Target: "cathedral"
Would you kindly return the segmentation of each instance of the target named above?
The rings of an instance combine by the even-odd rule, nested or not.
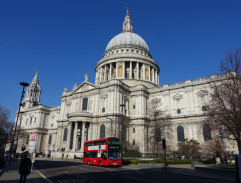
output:
[[[159,86],[159,74],[160,70],[157,62],[153,59],[147,44],[143,38],[133,32],[133,25],[129,13],[128,9],[124,20],[122,32],[111,39],[108,44],[102,58],[97,63],[95,70],[95,83],[89,82],[87,73],[84,81],[79,85],[75,84],[71,90],[64,89],[61,97],[61,105],[56,107],[47,107],[40,102],[41,88],[39,84],[39,77],[37,72],[28,88],[27,88],[25,97],[22,103],[20,118],[18,125],[26,131],[26,136],[22,137],[18,144],[17,152],[21,152],[24,147],[31,152],[36,151],[37,153],[50,154],[54,158],[60,158],[64,156],[71,158],[83,156],[83,150],[85,141],[115,136],[120,138],[126,146],[139,150],[143,157],[147,157],[153,150],[151,145],[153,132],[151,122],[156,121],[162,124],[162,120],[158,120],[161,114],[167,116],[165,123],[169,124],[159,131],[160,139],[166,139],[168,149],[171,151],[177,150],[178,142],[188,139],[195,139],[202,145],[206,141],[211,140],[213,135],[209,125],[202,122],[205,120],[206,103],[209,97],[210,90],[210,81],[216,78],[225,77],[225,75],[214,75],[196,79],[192,79],[181,82]],[[237,152],[237,148],[235,144],[225,143],[225,151],[233,152]],[[34,135],[36,139],[35,144],[31,144],[31,139]]]

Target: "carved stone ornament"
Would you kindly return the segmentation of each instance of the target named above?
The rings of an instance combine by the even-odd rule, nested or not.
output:
[[[82,91],[86,91],[90,88],[86,85],[82,87]]]
[[[102,93],[100,96],[101,99],[104,99],[108,97],[108,94],[106,93]]]
[[[208,94],[208,91],[204,90],[200,90],[200,91],[196,93],[198,97],[203,97]]]
[[[71,100],[68,100],[66,103],[67,106],[70,106],[72,102]]]
[[[161,105],[161,99],[157,98],[155,98],[151,100],[151,107],[152,111],[156,111],[160,109]]]
[[[177,94],[172,97],[174,101],[175,100],[178,100],[183,99],[183,95]]]

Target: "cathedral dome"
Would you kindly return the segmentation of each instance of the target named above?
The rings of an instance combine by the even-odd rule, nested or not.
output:
[[[112,48],[122,47],[123,46],[127,46],[138,47],[146,50],[149,51],[149,49],[146,43],[143,38],[142,38],[138,35],[132,32],[123,32],[117,35],[113,38],[111,40],[108,44],[106,48],[106,51]]]

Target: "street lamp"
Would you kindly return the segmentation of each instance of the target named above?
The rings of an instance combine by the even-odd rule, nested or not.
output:
[[[22,105],[22,100],[24,96],[25,91],[25,87],[29,86],[29,84],[25,82],[21,82],[20,85],[24,87],[23,88],[21,98],[19,105],[17,116],[17,119],[16,120],[14,132],[12,138],[10,149],[10,153],[12,153],[13,149],[15,135],[17,127],[18,120],[20,112],[20,109]],[[17,145],[16,148],[14,151],[14,156],[16,155]]]
[[[124,123],[123,110],[125,108],[125,104],[120,104],[120,106],[122,109],[122,121],[121,126],[122,124],[121,131],[121,135],[120,133],[121,137],[121,143],[123,143],[124,139],[124,133],[123,135],[124,131]]]

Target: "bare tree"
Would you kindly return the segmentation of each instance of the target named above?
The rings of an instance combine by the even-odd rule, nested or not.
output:
[[[200,145],[197,141],[192,139],[190,140],[185,139],[184,141],[180,142],[179,141],[178,147],[178,151],[180,152],[188,158],[192,158],[192,159],[196,156],[200,155],[200,151],[201,149]]]
[[[9,132],[10,134],[11,128],[13,124],[14,123],[10,122],[9,118],[9,114],[10,114],[9,110],[4,107],[3,108],[0,104],[0,148],[1,148],[7,143]]]
[[[201,146],[201,153],[204,158],[212,158],[216,156],[219,156],[223,155],[223,151],[224,151],[223,147],[223,143],[221,139],[218,136],[214,136],[212,139],[212,140],[205,141]]]
[[[241,76],[240,78],[241,70],[241,47],[233,52],[226,53],[225,59],[220,61],[220,71],[227,75],[218,79],[216,78],[211,84],[212,91],[209,103],[208,103],[206,112],[207,118],[205,121],[208,123],[215,134],[220,136],[221,139],[227,138],[228,139],[234,140],[237,142],[239,153],[241,153]]]
[[[152,100],[151,103],[149,110],[150,116],[150,123],[149,121],[148,127],[150,130],[149,141],[150,145],[150,149],[153,155],[157,157],[159,157],[162,150],[162,139],[168,138],[170,134],[169,134],[171,130],[171,123],[170,116],[165,114],[164,112],[160,110],[160,100],[156,98]]]

